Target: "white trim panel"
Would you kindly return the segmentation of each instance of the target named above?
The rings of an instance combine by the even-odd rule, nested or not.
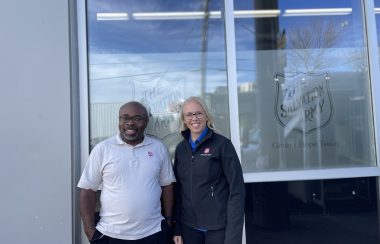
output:
[[[83,170],[86,161],[89,154],[89,110],[88,97],[89,99],[88,90],[88,73],[87,50],[87,43],[86,8],[86,0],[80,0],[77,2],[78,14],[78,36],[79,70],[79,75],[80,103],[80,114],[81,148],[81,169]]]
[[[366,22],[368,53],[369,64],[372,96],[373,116],[374,120],[375,142],[375,148],[376,152],[377,166],[379,166],[380,158],[380,149],[379,145],[380,137],[380,96],[378,96],[380,93],[380,73],[379,50],[377,40],[377,34],[376,21],[373,1],[363,1],[365,13]]]
[[[342,178],[370,177],[376,177],[380,176],[380,167],[357,167],[353,168],[331,169],[300,170],[296,171],[273,171],[253,173],[244,173],[244,177],[245,183],[269,182],[288,181],[311,180],[337,179]]]
[[[77,9],[78,31],[78,46],[79,78],[79,85],[80,125],[80,153],[81,171],[82,173],[86,161],[89,154],[89,122],[88,99],[88,78],[87,45],[87,41],[86,4],[86,0],[77,0]],[[81,228],[80,232],[81,234],[81,243],[89,243],[84,233]]]
[[[231,136],[231,140],[233,144],[240,159],[241,159],[240,144],[240,134],[239,130],[240,126],[239,119],[238,98],[236,66],[236,59],[235,36],[234,16],[233,7],[233,1],[229,0],[224,0],[224,15],[226,42],[226,53],[228,89],[229,100],[230,130]]]

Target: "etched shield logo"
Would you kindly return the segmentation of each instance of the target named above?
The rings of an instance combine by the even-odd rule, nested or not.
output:
[[[324,127],[330,122],[333,114],[333,105],[329,88],[329,83],[330,77],[328,73],[318,74],[303,73],[293,74],[287,74],[275,73],[274,78],[276,85],[276,94],[274,110],[276,118],[282,126],[286,129],[285,133],[287,134],[292,130],[303,134],[307,134]]]

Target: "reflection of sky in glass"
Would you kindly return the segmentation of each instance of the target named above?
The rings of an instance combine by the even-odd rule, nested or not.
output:
[[[96,21],[96,13],[101,12],[127,12],[131,17],[131,13],[146,12],[196,11],[202,11],[204,1],[133,1],[122,0],[120,1],[113,0],[111,5],[109,0],[98,1],[100,0],[89,2],[88,14],[89,28],[89,43],[91,52],[117,52],[139,53],[168,52],[183,52],[194,51],[199,52],[201,48],[200,38],[202,37],[202,26],[203,20],[156,20],[152,21],[131,19],[122,21]],[[220,20],[209,19],[208,38],[212,39],[221,34],[220,31],[224,29],[219,27],[221,24]],[[218,43],[214,43],[208,48],[216,50],[220,50],[220,45],[224,45],[224,40]],[[210,9],[220,9],[220,1],[211,1]]]
[[[377,36],[378,44],[380,47],[380,34],[379,36],[380,30],[380,14],[376,14],[376,27],[378,35]],[[376,8],[380,8],[380,0],[374,0],[375,9]]]
[[[207,1],[201,0],[194,1],[182,0],[169,1],[163,0],[92,0],[87,2],[87,13],[89,69],[89,96],[91,107],[91,138],[103,138],[109,136],[113,133],[106,125],[113,128],[111,122],[106,122],[111,107],[132,100],[137,100],[146,105],[152,115],[147,131],[164,140],[172,154],[179,138],[175,137],[178,131],[178,105],[186,98],[190,96],[203,96],[215,113],[215,121],[224,134],[228,136],[229,132],[226,92],[227,82],[226,74],[224,26],[221,18],[139,20],[134,18],[133,14],[167,12],[203,12]],[[122,20],[97,20],[97,13],[127,13],[130,18]],[[211,0],[209,6],[209,11],[221,11],[223,0]]]
[[[278,17],[256,18],[235,18],[237,69],[241,150],[244,171],[279,170],[294,168],[303,169],[311,167],[346,167],[347,160],[341,161],[338,155],[355,155],[351,158],[362,158],[371,164],[375,161],[373,152],[366,148],[373,143],[371,106],[370,95],[370,82],[368,76],[367,49],[362,5],[365,1],[355,0],[290,0],[268,1],[263,0],[251,1],[234,0],[235,10],[249,10],[278,9],[282,12]],[[289,116],[285,114],[278,116],[279,112],[288,112],[286,102],[277,91],[286,88],[286,82],[276,83],[275,73],[289,77],[298,74],[297,79],[303,90],[289,100],[293,110],[299,113],[299,118]],[[272,146],[297,141],[321,143],[320,138],[331,138],[341,144],[330,151],[323,148],[306,150],[294,147],[277,149]],[[295,16],[284,16],[285,10],[318,9],[330,9],[333,8],[348,8],[353,11],[345,15]],[[323,103],[308,103],[308,94],[316,91],[306,87],[319,87],[325,88],[327,96],[323,98]],[[311,129],[319,130],[306,136],[292,132],[298,125],[305,131]],[[329,72],[328,79],[324,80],[317,75],[315,80],[311,81],[310,76]],[[323,125],[324,118],[332,118],[331,125]],[[318,115],[312,114],[317,104],[321,108]],[[359,116],[364,124],[359,126],[356,122]],[[347,131],[357,131],[352,137]],[[318,83],[314,81],[322,81],[327,83]],[[357,148],[356,152],[350,148]],[[359,108],[353,111],[352,107]],[[284,118],[289,120],[284,123]]]
[[[109,0],[95,0],[88,3],[88,17],[89,27],[88,31],[91,90],[91,101],[96,102],[103,102],[111,100],[125,100],[126,94],[133,94],[126,85],[142,77],[149,77],[153,79],[157,77],[182,80],[186,82],[199,83],[201,79],[202,59],[202,35],[203,20],[158,20],[152,21],[131,19],[122,21],[96,21],[96,13],[103,12],[126,12],[130,15],[139,12],[199,11],[203,9],[204,1],[139,1],[113,0],[111,5]],[[337,70],[352,69],[353,64],[347,64],[348,60],[336,59],[343,56],[358,57],[362,56],[364,41],[360,1],[331,0],[319,1],[287,0],[278,2],[278,7],[282,13],[287,9],[318,8],[352,8],[353,12],[349,15],[335,16],[307,17],[286,17],[282,16],[278,17],[279,36],[284,30],[288,36],[296,29],[308,29],[312,20],[318,18],[323,20],[324,24],[333,23],[340,31],[340,38],[334,45],[330,46],[325,58],[331,62],[330,70]],[[255,28],[255,18],[240,19],[236,18],[235,23],[237,56],[238,82],[252,82],[256,68],[255,52],[257,39]],[[224,53],[219,51],[225,49],[223,28],[221,19],[210,19],[208,28],[207,63],[207,91],[212,92],[219,86],[226,86]],[[235,0],[235,10],[255,10],[254,1],[241,1]],[[210,10],[222,10],[222,1],[211,1]],[[286,58],[292,61],[292,52],[288,43]],[[139,94],[137,87],[134,94]]]
[[[300,0],[293,0],[291,1],[288,0],[284,1],[278,1],[278,8],[283,14],[286,9],[306,9],[329,8],[352,8],[353,12],[349,15],[325,16],[316,17],[324,20],[322,21],[335,23],[337,27],[344,28],[342,39],[339,44],[339,47],[343,47],[362,46],[363,44],[362,26],[361,5],[361,1],[330,0],[321,1],[319,0],[308,1]],[[251,49],[254,44],[251,40],[255,38],[255,19],[235,19],[235,30],[237,34],[237,44],[238,49]],[[280,34],[284,29],[286,32],[294,28],[308,28],[315,17],[305,16],[300,17],[290,16],[287,17],[280,15],[278,19],[279,29]],[[234,2],[236,10],[250,10],[254,9],[257,10],[251,1],[243,1],[235,0]]]
[[[302,64],[297,64],[298,49],[303,46],[299,43],[291,43],[291,39],[299,30],[301,34],[299,39],[303,38],[302,34],[308,32],[313,35],[311,40],[315,42],[304,46],[308,51],[307,55],[324,58],[324,66],[318,71],[322,72],[328,67],[329,72],[336,71],[358,70],[365,66],[365,44],[361,1],[329,0],[322,1],[318,0],[309,1],[297,0],[278,1],[278,6],[269,7],[270,4],[266,4],[250,1],[243,1],[235,0],[234,5],[236,10],[253,10],[263,9],[259,6],[265,5],[270,9],[280,8],[282,14],[277,18],[277,23],[274,18],[248,19],[236,18],[235,23],[237,58],[238,83],[254,82],[256,71],[256,57],[255,52],[258,52],[256,44],[270,37],[256,32],[255,25],[258,21],[265,23],[271,20],[273,24],[278,24],[278,31],[277,36],[279,41],[283,36],[285,39],[285,46],[283,47],[278,46],[273,48],[278,50],[279,56],[285,58],[287,64],[294,64],[294,66],[300,67],[298,71],[304,72],[308,70],[302,68]],[[352,12],[347,15],[317,16],[282,16],[286,9],[317,9],[319,8],[352,8]],[[324,31],[321,36],[324,37],[328,36],[329,27],[332,27],[334,33],[337,37],[336,40],[330,42],[325,38],[317,39],[317,32],[316,25],[321,26],[320,30]],[[321,45],[319,41],[326,41]],[[284,47],[284,51],[279,50]]]
[[[191,82],[201,80],[201,71],[199,54],[195,53],[183,53],[180,58],[176,58],[175,54],[157,53],[151,54],[93,54],[91,61],[90,68],[91,92],[92,102],[103,102],[122,101],[139,98],[143,91],[152,85],[151,80],[170,81],[173,83],[184,82],[184,87],[187,92],[187,96],[193,95],[200,92],[199,82]],[[225,53],[213,53],[208,60],[208,84],[213,86],[208,88],[211,90],[218,86],[225,86],[225,68],[220,66],[220,58]]]
[[[149,107],[155,116],[156,122],[162,122],[168,114],[172,116],[170,109],[173,101],[178,101],[191,95],[201,95],[203,90],[213,100],[213,108],[220,117],[218,123],[225,134],[229,129],[226,110],[228,106],[226,72],[224,27],[222,19],[209,19],[206,27],[205,20],[199,19],[175,20],[136,20],[131,17],[127,20],[111,21],[97,21],[96,13],[125,12],[132,17],[132,13],[151,12],[177,12],[203,11],[204,0],[195,1],[181,0],[170,1],[128,0],[90,0],[87,4],[90,92],[90,105],[98,103],[120,103],[133,99],[149,103]],[[242,134],[252,135],[254,142],[245,148],[250,150],[260,143],[254,138],[266,138],[263,127],[258,131],[260,116],[270,128],[271,115],[259,111],[273,102],[272,76],[273,72],[293,72],[295,67],[303,72],[307,71],[302,65],[303,60],[298,57],[300,50],[306,50],[308,55],[322,58],[323,66],[318,68],[319,72],[333,72],[340,79],[335,85],[335,91],[339,91],[341,85],[353,90],[352,95],[368,94],[366,89],[356,89],[368,83],[368,79],[361,77],[366,75],[366,51],[361,1],[329,0],[280,0],[277,7],[283,14],[286,9],[351,8],[352,12],[347,15],[309,17],[286,17],[281,15],[276,19],[272,18],[270,24],[276,26],[274,33],[258,34],[255,28],[269,19],[235,18],[237,69],[237,77],[239,85],[239,113]],[[325,31],[328,24],[332,24],[339,35],[335,41],[325,45],[300,47],[290,41],[290,37],[295,36],[296,31],[316,33],[313,23],[320,21]],[[235,0],[235,10],[250,10],[257,9],[258,4],[267,5],[271,1]],[[178,129],[173,117],[167,128],[162,129],[161,124],[154,124],[153,132],[162,137]],[[281,35],[285,36],[286,42],[275,44],[269,50],[261,47],[266,40],[281,40]],[[210,10],[222,11],[223,7],[221,0],[211,0]],[[95,125],[100,122],[94,119],[90,122]],[[257,83],[258,77],[262,79],[259,87]],[[207,37],[206,47],[202,40]],[[376,4],[380,5],[380,0],[375,0]],[[357,77],[352,78],[353,72]]]
[[[205,76],[204,90],[209,93],[214,92],[217,87],[226,86],[224,27],[221,19],[209,19],[206,31],[203,19],[181,20],[137,20],[133,19],[114,21],[97,21],[96,13],[125,12],[130,16],[134,13],[148,12],[201,11],[204,7],[204,1],[128,1],[124,0],[102,1],[97,0],[88,2],[88,29],[90,97],[92,103],[118,102],[134,99],[141,99],[145,91],[156,84],[161,82],[171,87],[181,83],[185,98],[191,95],[200,95],[202,91],[202,76]],[[209,9],[221,11],[221,1],[210,1]],[[207,32],[207,40],[205,47],[203,40]],[[202,67],[206,67],[206,72],[202,72]],[[203,56],[203,49],[208,55]]]

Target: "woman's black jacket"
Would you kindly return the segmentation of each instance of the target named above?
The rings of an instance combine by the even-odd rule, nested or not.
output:
[[[223,136],[209,129],[208,133],[198,144],[194,153],[188,141],[190,133],[189,129],[182,132],[184,140],[178,144],[175,152],[174,171],[177,179],[176,188],[176,218],[177,222],[192,228],[198,228],[210,230],[216,230],[225,229],[225,244],[241,244],[244,213],[244,207],[245,187],[243,179],[242,170],[237,154],[230,140]],[[180,234],[179,226],[177,223],[175,233]]]

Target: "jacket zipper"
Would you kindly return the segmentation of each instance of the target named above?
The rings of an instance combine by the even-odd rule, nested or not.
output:
[[[192,172],[194,161],[194,154],[193,152],[191,156],[190,169],[190,198],[192,209],[193,207],[193,200],[194,202],[193,197],[193,176]],[[193,214],[195,218],[195,223],[198,224],[198,222],[196,214],[193,211]]]
[[[190,168],[190,189],[191,199],[191,203],[193,203],[193,178],[192,171],[194,160],[194,156],[193,153],[191,157]]]
[[[215,187],[211,186],[211,196],[214,197],[214,188]]]

